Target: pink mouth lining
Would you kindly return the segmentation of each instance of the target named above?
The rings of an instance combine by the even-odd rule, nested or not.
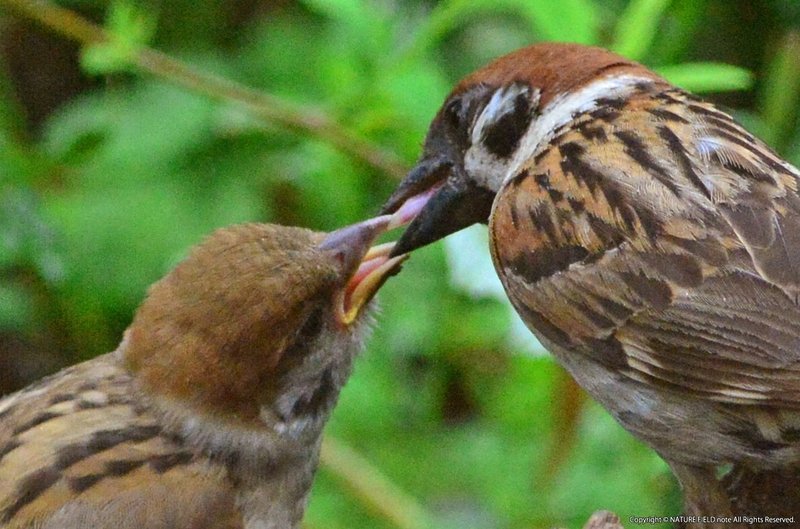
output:
[[[413,196],[406,200],[403,204],[391,217],[388,229],[393,229],[410,223],[422,210],[433,195],[441,188],[442,184],[439,184],[419,194]]]

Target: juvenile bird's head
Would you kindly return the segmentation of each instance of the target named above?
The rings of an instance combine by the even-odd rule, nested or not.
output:
[[[589,111],[602,106],[605,100],[622,97],[638,83],[663,82],[659,77],[640,65],[603,49],[573,44],[544,43],[520,49],[496,60],[461,80],[447,98],[431,124],[425,140],[422,156],[384,206],[383,212],[393,212],[411,197],[427,202],[419,216],[412,222],[394,249],[395,254],[405,253],[435,241],[472,224],[488,222],[494,197],[507,177],[539,151],[576,113]]]
[[[391,244],[370,248],[373,241],[389,227],[390,217],[385,215],[326,234],[303,229],[263,224],[247,224],[220,229],[191,251],[188,257],[152,287],[129,328],[121,348],[127,364],[145,391],[175,408],[220,424],[258,430],[266,427],[282,435],[295,438],[318,435],[350,371],[353,357],[361,348],[373,296],[386,278],[396,272],[404,257],[388,257]]]

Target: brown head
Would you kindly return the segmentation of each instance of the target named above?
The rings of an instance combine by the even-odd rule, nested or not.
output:
[[[573,113],[599,107],[605,98],[618,95],[635,83],[665,82],[641,65],[603,49],[575,44],[543,43],[521,49],[499,58],[460,81],[446,99],[429,128],[421,158],[384,206],[383,212],[394,212],[410,198],[420,196],[428,202],[398,242],[394,252],[406,253],[477,222],[487,223],[495,195],[506,178],[520,163],[534,155],[557,127],[567,123]]]
[[[325,234],[304,229],[262,224],[247,224],[220,229],[191,251],[190,255],[163,279],[153,285],[127,333],[122,348],[126,364],[149,393],[219,423],[256,429],[265,425],[282,431],[321,427],[350,371],[353,356],[361,348],[370,301],[384,280],[397,270],[402,258],[388,258],[389,247],[369,248],[376,237],[389,227],[388,215]]]

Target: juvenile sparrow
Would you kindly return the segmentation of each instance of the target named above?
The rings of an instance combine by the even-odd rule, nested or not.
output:
[[[156,529],[293,528],[299,524],[317,463],[322,430],[366,335],[372,298],[385,279],[397,271],[405,256],[388,257],[391,244],[368,248],[378,235],[391,227],[397,217],[383,216],[326,234],[302,229],[263,224],[245,224],[217,230],[164,278],[153,285],[116,351],[66,369],[0,401],[0,527],[8,529]]]
[[[715,480],[714,466],[732,462],[766,469],[800,463],[800,197],[797,186],[800,172],[719,109],[674,86],[641,65],[599,48],[550,43],[527,47],[500,58],[462,80],[449,95],[429,128],[421,159],[384,206],[391,213],[412,196],[428,201],[393,250],[402,254],[477,222],[488,222],[493,262],[513,305],[535,335],[577,381],[629,431],[650,445],[668,462],[682,484],[690,514],[723,515],[728,501]]]

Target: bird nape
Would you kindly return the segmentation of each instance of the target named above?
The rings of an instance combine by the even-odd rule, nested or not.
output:
[[[0,526],[9,528],[66,529],[92,528],[139,529],[278,527],[291,529],[299,524],[316,468],[322,430],[365,338],[374,295],[387,278],[397,272],[405,256],[389,257],[393,243],[370,247],[378,236],[414,214],[408,210],[393,216],[385,215],[326,234],[303,229],[264,224],[248,224],[219,229],[191,251],[188,257],[151,288],[117,350],[62,371],[0,401]]]
[[[530,329],[571,375],[627,429],[658,452],[669,464],[682,484],[688,514],[720,517],[731,512],[729,499],[716,481],[715,467],[729,462],[760,470],[796,467],[800,461],[800,209],[800,173],[726,113],[671,84],[639,64],[602,49],[571,44],[544,43],[521,49],[498,59],[457,83],[430,125],[421,158],[383,208],[394,212],[410,197],[422,197],[426,203],[393,249],[401,255],[476,222],[488,223],[494,266],[514,307]]]

